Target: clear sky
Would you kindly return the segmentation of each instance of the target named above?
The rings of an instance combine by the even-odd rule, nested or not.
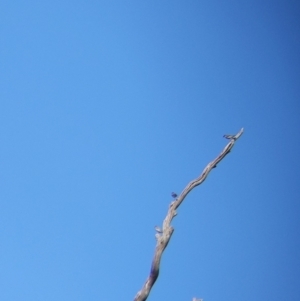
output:
[[[300,228],[299,178],[300,14],[300,1],[279,0],[186,1],[77,1],[38,1],[2,0],[0,6],[0,222],[0,301],[93,301],[132,300],[148,276],[155,245],[154,225],[161,225],[171,201],[171,191],[180,193],[189,181],[199,176],[205,166],[220,153],[228,141],[223,138],[223,134],[236,134],[243,126],[246,130],[229,155],[214,169],[205,182],[190,193],[181,206],[173,223],[175,231],[162,259],[160,275],[148,300],[191,301],[194,296],[208,301],[300,300]]]

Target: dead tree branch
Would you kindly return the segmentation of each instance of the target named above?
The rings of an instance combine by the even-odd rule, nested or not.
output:
[[[156,240],[157,240],[154,257],[152,263],[150,273],[145,283],[142,288],[137,294],[134,299],[134,301],[144,301],[147,299],[152,288],[159,275],[159,269],[161,257],[163,252],[167,246],[173,233],[174,229],[171,225],[171,222],[177,214],[176,210],[181,204],[189,192],[194,188],[199,185],[203,183],[212,169],[216,167],[219,162],[230,152],[234,145],[237,139],[242,135],[244,130],[243,131],[243,127],[236,135],[224,135],[225,139],[230,139],[230,141],[223,150],[218,157],[209,163],[204,169],[201,175],[197,178],[193,180],[189,183],[178,197],[170,204],[167,215],[163,222],[163,226],[162,229],[156,227]]]

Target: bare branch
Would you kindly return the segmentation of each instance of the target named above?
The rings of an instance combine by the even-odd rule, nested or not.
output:
[[[236,135],[224,135],[225,139],[230,139],[230,141],[223,150],[218,157],[209,163],[204,169],[201,175],[197,178],[189,183],[178,197],[169,205],[169,209],[166,217],[163,222],[163,228],[156,227],[156,232],[157,232],[155,236],[157,240],[154,257],[152,263],[150,273],[143,287],[137,294],[134,299],[134,301],[144,301],[148,298],[150,291],[158,277],[159,273],[159,269],[161,257],[163,252],[167,246],[170,240],[174,230],[172,226],[171,227],[171,222],[176,215],[177,215],[176,210],[181,204],[189,192],[198,185],[202,184],[207,177],[210,171],[217,166],[218,163],[230,152],[234,145],[237,139],[242,135],[244,130],[243,131],[243,127]]]

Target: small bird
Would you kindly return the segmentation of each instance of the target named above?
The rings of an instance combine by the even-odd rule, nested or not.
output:
[[[157,233],[161,234],[162,233],[162,229],[160,227],[156,226],[155,225],[155,229]]]
[[[178,196],[176,193],[172,192],[171,195],[174,199],[175,198]]]
[[[236,135],[225,135],[227,134],[223,135],[224,138],[229,139],[236,139],[235,136]]]

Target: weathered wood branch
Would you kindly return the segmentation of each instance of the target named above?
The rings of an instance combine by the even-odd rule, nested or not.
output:
[[[172,226],[171,227],[171,222],[177,214],[176,210],[181,204],[189,192],[194,188],[199,185],[203,183],[212,169],[216,167],[219,162],[230,152],[234,145],[237,139],[242,135],[244,130],[243,131],[243,127],[236,135],[224,135],[225,139],[230,139],[230,141],[216,159],[210,162],[204,169],[201,175],[197,178],[193,180],[189,183],[178,197],[170,204],[167,215],[163,222],[163,226],[161,231],[157,226],[156,232],[157,230],[156,236],[155,234],[157,240],[154,257],[152,263],[150,273],[145,283],[142,288],[137,294],[134,299],[134,301],[144,301],[147,299],[152,288],[159,275],[159,269],[161,257],[163,252],[167,246],[170,240],[174,230]]]

